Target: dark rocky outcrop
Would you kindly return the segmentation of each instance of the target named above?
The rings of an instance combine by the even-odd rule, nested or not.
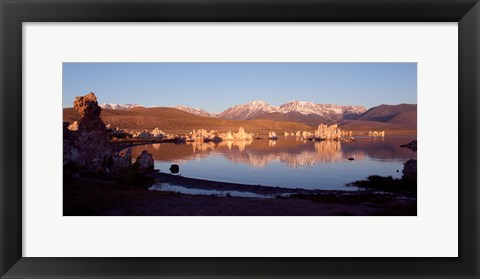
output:
[[[78,130],[90,130],[100,132],[107,133],[106,126],[100,117],[101,109],[98,105],[97,99],[94,93],[90,92],[90,93],[84,96],[79,96],[75,98],[74,105],[74,109],[78,112],[80,116],[80,120],[78,126]]]
[[[406,144],[401,145],[400,147],[407,148],[411,149],[411,150],[416,152],[417,150],[417,140],[412,140],[412,141]]]
[[[176,174],[179,173],[179,165],[177,164],[172,164],[170,168],[169,169],[172,174]]]
[[[151,171],[154,169],[154,162],[152,154],[151,154],[144,150],[137,158],[135,163],[138,168],[142,173],[146,172]]]
[[[76,131],[70,131],[64,124],[64,165],[68,163],[74,163],[85,171],[93,173],[108,173],[113,165],[113,157],[114,151],[113,147],[108,140],[108,133],[104,123],[100,117],[101,108],[98,106],[97,99],[94,93],[90,93],[84,96],[75,98],[74,107],[80,115]]]
[[[94,93],[86,94],[88,95],[76,97],[73,105],[80,117],[74,130],[69,123],[64,122],[63,129],[63,158],[64,172],[74,173],[75,176],[94,177],[103,177],[107,176],[114,177],[136,168],[132,168],[131,157],[131,151],[129,150],[122,156],[116,154],[114,145],[109,142],[109,133],[105,124],[100,117],[101,111]],[[150,155],[145,151],[146,154],[140,159],[138,169],[142,172],[149,170],[153,170],[153,160]],[[150,160],[146,159],[149,155]]]
[[[410,159],[404,163],[404,167],[402,171],[403,175],[402,178],[403,180],[412,181],[416,181],[417,177],[417,160],[415,159]]]

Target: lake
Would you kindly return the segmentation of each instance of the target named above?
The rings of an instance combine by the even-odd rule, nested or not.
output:
[[[277,140],[262,139],[250,141],[225,141],[218,143],[188,142],[183,144],[165,143],[150,144],[132,147],[132,158],[136,158],[144,149],[152,154],[155,161],[155,169],[168,173],[171,164],[179,164],[181,176],[195,178],[236,183],[295,188],[332,190],[353,190],[357,188],[345,187],[346,183],[365,179],[370,175],[392,176],[399,179],[402,175],[403,163],[409,159],[416,158],[416,152],[399,146],[417,138],[408,136],[400,137],[358,137],[355,142],[324,141],[305,141],[291,136],[281,137]]]

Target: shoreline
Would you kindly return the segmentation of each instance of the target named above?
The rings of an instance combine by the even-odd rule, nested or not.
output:
[[[98,184],[94,185],[76,185],[67,190],[63,198],[63,216],[230,216],[234,217],[243,216],[375,216],[417,216],[416,200],[403,199],[390,195],[372,194],[364,193],[357,195],[344,196],[330,195],[298,195],[291,197],[273,198],[269,199],[245,197],[223,197],[204,195],[181,194],[172,192],[152,191],[141,189],[124,188],[113,185]]]
[[[416,199],[405,199],[401,195],[391,194],[383,194],[366,191],[359,191],[353,194],[325,191],[318,194],[296,194],[288,197],[260,198],[187,194],[165,191],[152,191],[145,188],[140,188],[118,183],[108,184],[98,181],[94,182],[77,181],[69,185],[64,185],[63,206],[63,216],[233,216],[371,216],[417,216]]]
[[[156,181],[142,187],[134,182],[114,182],[95,180],[81,180],[73,181],[69,184],[64,184],[63,211],[63,216],[417,216],[417,197],[409,197],[401,193],[386,192],[370,189],[360,189],[352,191],[332,190],[313,190],[298,188],[290,188],[232,183],[191,178],[154,171],[147,175]],[[173,191],[160,191],[147,189],[154,183],[170,183],[182,187],[208,190],[249,192],[261,195],[273,195],[269,198],[255,197],[221,196],[217,195],[181,193]]]
[[[180,144],[188,142],[197,142],[194,140],[180,140],[177,138],[167,138],[139,138],[133,137],[135,138],[123,138],[111,139],[110,143],[117,145],[125,144],[140,145],[144,144],[167,143],[175,143]],[[369,138],[373,139],[384,138],[394,138],[413,137],[417,137],[416,131],[412,130],[399,130],[391,131],[385,130],[391,132],[384,137],[378,136],[372,136],[364,135],[370,130],[361,130],[356,133],[351,137],[358,138]],[[269,139],[267,135],[262,134],[256,136],[251,140],[262,140]],[[290,137],[294,138],[297,136],[291,135],[288,136],[280,135],[277,137]],[[309,141],[320,141],[313,139],[309,139]],[[348,136],[344,138],[349,138]],[[343,140],[338,140],[341,142]]]
[[[246,184],[226,182],[193,178],[158,172],[151,176],[155,179],[156,183],[167,183],[173,186],[181,186],[187,188],[205,190],[228,191],[250,192],[261,195],[273,195],[296,194],[309,195],[318,194],[339,195],[346,194],[350,195],[360,191],[364,192],[364,190],[351,190],[353,191],[335,190],[309,189],[301,188],[291,188],[271,186]]]

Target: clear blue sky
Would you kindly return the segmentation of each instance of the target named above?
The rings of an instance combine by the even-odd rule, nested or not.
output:
[[[247,103],[254,100],[263,100],[272,105],[279,105],[292,100],[298,100],[324,104],[353,105],[362,105],[368,108],[382,104],[417,103],[417,63],[63,63],[63,107],[71,107],[76,96],[94,92],[97,96],[99,103],[138,104],[145,106],[170,106],[181,105],[205,109],[210,112],[219,112],[234,105]]]

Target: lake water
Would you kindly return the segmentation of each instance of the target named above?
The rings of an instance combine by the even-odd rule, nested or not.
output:
[[[187,177],[236,183],[295,188],[335,190],[352,190],[346,183],[364,179],[370,175],[392,176],[399,179],[402,175],[403,163],[409,159],[416,158],[416,153],[406,148],[401,148],[400,145],[410,142],[415,137],[369,137],[359,138],[354,142],[322,141],[318,142],[301,140],[294,137],[281,137],[275,141],[264,139],[247,142],[226,141],[218,143],[211,143],[196,142],[182,144],[162,143],[138,146],[132,147],[132,158],[136,158],[144,149],[152,154],[155,161],[155,168],[162,172],[169,173],[170,164],[178,164],[180,168],[180,175]]]
[[[167,183],[157,182],[147,189],[154,191],[160,191],[173,192],[185,194],[198,195],[206,195],[224,197],[230,196],[233,197],[238,197],[261,198],[273,198],[277,196],[289,196],[287,195],[279,195],[281,194],[273,195],[264,195],[258,194],[251,192],[246,192],[227,190],[223,191],[199,189],[183,187],[183,186],[174,185]]]

